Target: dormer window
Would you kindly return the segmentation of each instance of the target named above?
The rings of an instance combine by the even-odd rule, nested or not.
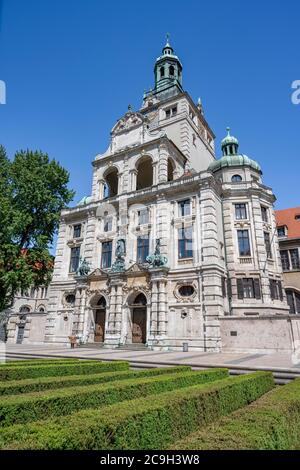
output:
[[[277,233],[279,238],[281,238],[286,237],[287,233],[286,235],[286,228],[285,226],[281,226],[277,228]]]
[[[300,214],[296,214],[295,216],[295,220],[298,220],[296,221],[300,220]]]

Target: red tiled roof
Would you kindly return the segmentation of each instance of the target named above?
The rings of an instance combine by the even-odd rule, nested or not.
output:
[[[289,239],[300,237],[300,219],[296,220],[295,216],[299,215],[300,217],[300,207],[295,207],[297,208],[291,208],[282,210],[278,210],[276,211],[276,215],[277,227],[283,226],[287,226],[288,230],[287,237]]]

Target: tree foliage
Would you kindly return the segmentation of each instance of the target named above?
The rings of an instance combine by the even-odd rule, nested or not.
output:
[[[12,303],[14,295],[19,291],[24,291],[31,287],[37,287],[44,284],[49,284],[53,260],[49,252],[49,247],[52,243],[59,223],[60,213],[73,198],[74,192],[68,189],[69,173],[54,160],[50,160],[48,155],[38,151],[33,152],[29,150],[17,152],[12,162],[7,156],[5,149],[0,145],[0,312],[9,307]]]

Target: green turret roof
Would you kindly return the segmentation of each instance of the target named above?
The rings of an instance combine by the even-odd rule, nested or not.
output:
[[[225,156],[218,160],[217,160],[210,165],[208,169],[212,172],[215,172],[223,168],[230,167],[248,166],[255,170],[262,173],[260,165],[255,161],[251,159],[247,156],[243,154],[239,154],[237,155]]]
[[[230,134],[230,128],[227,128],[227,136],[222,140],[221,145],[223,156],[222,158],[214,162],[209,166],[208,171],[215,172],[223,168],[230,167],[234,167],[247,166],[261,173],[261,168],[259,164],[255,161],[251,159],[247,156],[243,154],[238,154],[239,144],[238,139]]]
[[[92,200],[92,196],[86,196],[82,198],[77,205],[78,206],[83,206],[89,204]]]

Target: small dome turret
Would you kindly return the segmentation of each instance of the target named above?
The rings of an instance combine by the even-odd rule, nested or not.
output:
[[[238,152],[239,148],[239,143],[238,139],[230,134],[230,128],[227,128],[227,136],[222,140],[221,145],[223,156],[222,158],[214,162],[209,166],[208,170],[214,173],[215,172],[223,168],[230,167],[236,167],[247,166],[260,173],[262,173],[260,165],[255,161],[251,159],[247,156]]]
[[[223,139],[221,143],[221,147],[223,154],[223,156],[230,155],[237,155],[238,153],[239,144],[238,139],[231,135],[230,133],[230,129],[231,128],[227,127],[227,136]]]

